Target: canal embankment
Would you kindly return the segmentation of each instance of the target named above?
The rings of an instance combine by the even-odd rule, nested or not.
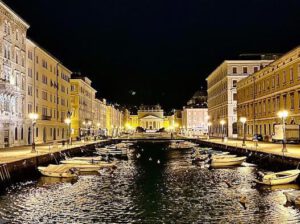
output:
[[[290,167],[295,167],[299,164],[300,160],[300,146],[296,144],[288,144],[286,153],[282,151],[282,144],[262,142],[258,142],[246,141],[244,146],[241,140],[230,139],[226,141],[222,141],[222,139],[214,138],[212,139],[193,139],[193,141],[207,147],[212,147],[212,148],[230,152],[234,154],[246,156],[248,157],[247,161],[256,163],[262,166],[266,166],[273,165],[271,166]]]
[[[37,166],[44,166],[48,165],[52,163],[57,164],[61,160],[67,157],[78,156],[83,155],[95,148],[95,145],[102,146],[115,143],[120,140],[114,139],[108,139],[104,140],[85,142],[75,142],[71,145],[54,145],[40,146],[36,147],[36,152],[31,152],[31,147],[29,146],[20,147],[16,148],[6,149],[0,152],[0,156],[3,156],[0,160],[0,187],[21,179],[25,176],[32,176],[37,175]]]

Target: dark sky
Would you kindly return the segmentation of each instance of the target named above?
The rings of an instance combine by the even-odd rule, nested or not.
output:
[[[5,2],[26,20],[31,26],[28,34],[31,38],[57,57],[69,68],[73,71],[80,71],[91,78],[94,86],[99,92],[99,96],[121,103],[143,104],[160,103],[166,108],[181,108],[196,90],[205,85],[205,78],[215,67],[225,59],[235,59],[240,53],[275,52],[283,53],[297,46],[300,42],[300,0],[241,0],[237,1],[221,0],[93,0],[5,0]],[[137,91],[134,97],[131,90]]]

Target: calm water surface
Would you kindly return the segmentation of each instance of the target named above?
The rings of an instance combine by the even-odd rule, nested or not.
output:
[[[90,175],[80,176],[77,181],[63,180],[43,177],[39,179],[17,184],[9,188],[5,193],[0,196],[0,219],[9,220],[8,223],[300,223],[300,214],[297,208],[285,205],[286,200],[283,192],[299,186],[295,185],[271,188],[256,188],[251,181],[255,178],[256,167],[240,167],[232,169],[216,169],[212,170],[202,169],[191,164],[189,151],[166,150],[164,144],[156,144],[148,143],[139,145],[129,161],[121,161],[113,177],[106,174],[100,175]],[[246,209],[239,203],[241,196],[246,196]],[[140,152],[142,158],[136,159],[134,154]],[[230,182],[233,186],[229,188],[224,181]],[[153,161],[148,161],[150,156]],[[160,164],[156,163],[159,158]]]

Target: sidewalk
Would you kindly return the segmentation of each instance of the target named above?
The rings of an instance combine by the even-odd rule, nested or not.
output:
[[[32,153],[32,146],[13,147],[11,148],[0,149],[0,164],[3,164],[21,160],[34,157],[37,155],[43,155],[62,151],[73,148],[75,148],[91,144],[107,141],[108,140],[99,140],[95,141],[85,141],[84,143],[80,141],[72,142],[72,146],[67,144],[64,146],[61,144],[57,144],[57,146],[49,145],[40,145],[36,146],[36,153]]]
[[[261,152],[278,155],[282,156],[283,155],[282,150],[282,144],[278,143],[260,142],[259,141],[256,148],[255,143],[256,142],[250,141],[246,141],[246,147],[242,145],[242,140],[232,139],[228,139],[225,143],[224,141],[223,143],[221,138],[212,138],[208,140],[206,139],[201,139],[201,141],[207,142],[211,142],[219,144],[227,145],[229,146],[241,148],[245,148],[250,151],[254,151]],[[287,144],[286,146],[287,150],[284,154],[285,157],[300,159],[300,145],[298,144]]]

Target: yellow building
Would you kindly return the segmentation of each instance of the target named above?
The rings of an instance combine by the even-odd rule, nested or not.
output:
[[[279,123],[280,121],[277,115],[278,111],[283,110],[288,110],[289,114],[287,121],[288,124],[300,124],[300,47],[297,47],[284,55],[266,67],[250,76],[238,82],[237,89],[238,108],[237,112],[239,117],[247,117],[246,128],[247,137],[251,138],[255,134],[260,134],[264,136],[265,140],[270,140],[272,135],[274,132],[274,125]],[[242,136],[242,130],[240,127],[239,131],[239,135]]]
[[[29,114],[34,113],[38,113],[38,118],[35,127],[35,143],[43,143],[63,140],[68,138],[68,126],[64,122],[70,112],[70,101],[69,97],[70,91],[70,79],[71,71],[64,66],[61,62],[31,40],[27,39],[26,41],[27,49],[27,61],[26,65],[27,77],[26,88],[27,92],[26,99],[26,114],[30,125]],[[32,128],[29,124],[28,133],[28,143],[32,143]]]
[[[96,91],[91,85],[92,81],[86,77],[82,76],[78,74],[73,74],[70,81],[71,87],[71,104],[72,120],[71,124],[72,132],[72,138],[80,138],[86,136],[91,136],[94,134],[94,130],[97,125],[97,122],[95,125],[94,120],[93,106],[95,103],[95,97]]]
[[[237,89],[236,91],[237,82],[247,77],[251,74],[259,70],[273,61],[269,60],[226,60],[220,65],[206,78],[207,82],[208,102],[208,114],[210,117],[210,121],[212,124],[210,130],[210,134],[214,136],[222,136],[222,133],[229,137],[237,137]],[[223,131],[220,122],[221,120],[225,122],[224,129]]]

